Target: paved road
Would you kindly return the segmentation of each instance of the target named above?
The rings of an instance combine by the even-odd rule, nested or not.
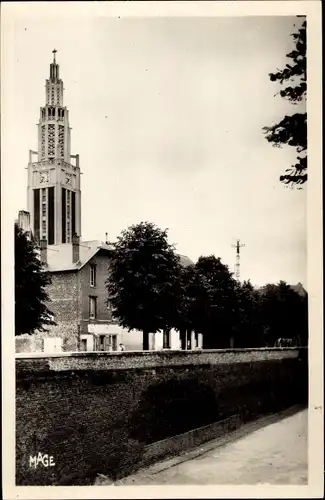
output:
[[[239,439],[221,446],[215,440],[215,446],[206,451],[206,446],[196,450],[196,457],[189,453],[189,458],[180,463],[175,460],[162,462],[126,478],[115,484],[132,485],[148,484],[171,485],[197,484],[249,485],[263,484],[306,485],[308,481],[307,472],[307,456],[308,452],[307,437],[307,409],[293,415],[254,431]]]

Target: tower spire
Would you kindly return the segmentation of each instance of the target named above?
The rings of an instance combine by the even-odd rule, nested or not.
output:
[[[36,240],[46,239],[49,245],[65,243],[71,243],[74,233],[81,235],[81,201],[79,155],[71,155],[71,130],[69,124],[69,111],[63,104],[63,82],[59,75],[59,65],[56,61],[56,49],[52,50],[53,57],[50,61],[50,74],[45,86],[45,105],[40,108],[40,117],[38,125],[38,162],[32,162],[32,157],[29,161],[28,206],[31,217],[32,230]]]
[[[55,81],[59,81],[59,66],[56,61],[56,55],[57,51],[58,50],[54,49],[52,51],[53,56],[53,60],[50,65],[50,80]]]

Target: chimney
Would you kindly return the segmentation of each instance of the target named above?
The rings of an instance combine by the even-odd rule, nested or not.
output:
[[[41,240],[40,241],[40,258],[41,262],[43,265],[47,265],[47,240],[43,239]]]
[[[18,226],[25,232],[30,232],[30,213],[26,211],[22,210],[20,210],[18,214]]]
[[[75,233],[72,237],[72,261],[73,263],[77,263],[80,259],[80,237],[76,234]]]

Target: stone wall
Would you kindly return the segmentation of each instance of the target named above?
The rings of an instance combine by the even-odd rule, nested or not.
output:
[[[74,351],[78,350],[78,324],[80,320],[81,313],[79,295],[80,297],[80,280],[77,271],[67,272],[51,273],[52,282],[47,291],[51,300],[48,306],[51,311],[54,315],[54,319],[57,325],[47,327],[48,331],[40,334],[36,334],[36,336],[43,337],[61,337],[63,341],[62,347],[64,351]]]
[[[25,334],[15,337],[15,347],[16,353],[23,353],[42,352],[43,350],[43,340],[41,336]]]
[[[57,324],[46,326],[46,332],[34,331],[36,332],[30,335],[26,334],[15,338],[16,350],[17,353],[30,352],[43,352],[43,339],[47,337],[57,337],[62,338],[62,347],[63,351],[77,351],[79,338],[78,325],[80,321],[80,307],[79,303],[80,289],[79,291],[80,283],[78,273],[74,271],[73,272],[65,271],[51,274],[52,283],[47,287],[47,292],[51,300],[47,305],[49,309],[54,315],[54,319]]]
[[[49,356],[23,354],[16,356],[16,485],[92,485],[97,473],[106,474],[114,480],[134,470],[141,461],[145,449],[151,443],[239,414],[246,420],[265,413],[271,413],[307,400],[308,376],[307,349],[266,349],[207,351],[173,351],[130,353],[79,353],[71,355],[67,353]],[[51,458],[40,459],[46,455]]]

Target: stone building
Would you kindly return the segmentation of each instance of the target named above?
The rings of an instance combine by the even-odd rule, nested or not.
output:
[[[41,247],[41,259],[45,267],[51,275],[52,282],[48,289],[48,293],[51,300],[49,307],[53,313],[57,326],[50,327],[50,334],[45,342],[53,347],[53,343],[58,344],[58,350],[72,351],[85,350],[117,350],[117,334],[107,328],[109,326],[114,327],[107,299],[107,291],[105,285],[107,277],[109,261],[108,256],[109,245],[99,241],[81,241],[75,235],[71,244],[65,244]]]
[[[38,149],[29,153],[27,199],[28,211],[19,211],[18,223],[23,230],[38,243],[40,250],[40,258],[45,268],[51,275],[52,283],[48,289],[50,300],[49,308],[53,313],[56,326],[50,326],[48,332],[16,337],[16,348],[17,352],[36,351],[53,352],[57,351],[102,350],[117,350],[120,343],[124,344],[125,348],[134,350],[142,348],[142,332],[129,332],[118,325],[112,318],[111,310],[107,300],[106,282],[109,264],[109,244],[101,241],[81,241],[81,193],[79,155],[71,155],[71,132],[68,109],[63,103],[64,90],[54,49],[49,78],[46,81],[46,101],[44,106],[40,108],[40,116],[38,126]],[[162,333],[152,337],[151,347],[156,349],[163,348]],[[179,335],[174,331],[171,336],[171,348],[179,348]],[[192,262],[186,256],[181,256],[182,265],[188,265]]]

